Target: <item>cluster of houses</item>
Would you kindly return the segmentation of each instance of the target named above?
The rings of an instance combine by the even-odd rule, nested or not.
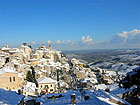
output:
[[[117,71],[112,71],[105,69],[103,69],[99,67],[94,67],[93,69],[93,66],[91,70],[91,68],[86,66],[78,60],[74,58],[70,60],[72,61],[71,62],[73,67],[73,71],[76,77],[77,83],[78,84],[80,84],[79,87],[91,89],[96,89],[95,85],[101,84],[110,85],[116,83],[118,83],[119,80],[123,78],[122,77],[125,75]]]
[[[125,75],[126,74],[118,71],[113,70],[115,71],[113,71],[109,70],[100,68],[101,67],[95,67],[91,69],[95,71],[93,72],[97,72],[96,73],[98,72],[98,79],[99,77],[100,81],[106,85],[110,85],[116,83],[118,83]]]
[[[57,76],[56,79],[53,74],[57,75],[57,71],[61,70],[63,72],[67,72],[71,71],[69,66],[68,59],[62,55],[61,51],[59,51],[53,50],[51,45],[49,45],[47,49],[44,45],[36,49],[31,49],[33,48],[29,47],[27,43],[23,43],[23,45],[22,45],[17,48],[8,48],[8,45],[0,49],[0,88],[11,90],[13,90],[22,89],[22,93],[25,95],[36,95],[42,93],[56,93],[58,92],[57,87],[58,89],[58,80]],[[94,84],[98,84],[97,78],[94,71],[89,68],[86,67],[83,63],[78,60],[72,57],[71,61],[73,73],[74,74],[76,79],[75,82],[79,87],[83,87],[88,88],[94,88]],[[95,71],[99,71],[102,77],[102,81],[106,84],[113,84],[115,79],[116,80],[117,80],[116,75],[117,75],[115,71],[109,71],[101,69],[102,68],[95,67],[94,69]],[[35,80],[36,81],[27,81],[27,75],[29,71],[33,76]],[[61,81],[59,85],[62,85],[63,81]],[[64,83],[64,84],[68,85],[65,83]]]
[[[48,100],[46,95],[52,95],[51,99],[55,100],[55,98],[61,98],[62,102],[62,104],[64,100],[64,104],[70,104],[70,102],[66,103],[65,103],[67,98],[69,102],[70,100],[69,98],[74,88],[74,90],[79,93],[75,96],[71,96],[71,98],[74,97],[81,97],[81,98],[77,100],[75,98],[75,102],[85,103],[89,104],[93,103],[96,104],[95,100],[91,100],[92,98],[98,100],[102,102],[102,101],[106,100],[105,104],[109,102],[109,103],[115,100],[115,104],[116,103],[128,103],[123,100],[123,101],[119,98],[120,101],[116,101],[117,99],[113,99],[108,100],[108,98],[110,94],[103,91],[102,90],[109,92],[112,90],[105,90],[109,88],[108,85],[112,85],[117,84],[119,80],[123,78],[123,74],[119,72],[115,71],[111,71],[97,67],[91,68],[86,65],[77,59],[73,58],[69,60],[65,57],[61,51],[59,51],[53,50],[51,45],[48,46],[48,48],[44,45],[36,49],[31,49],[33,48],[29,47],[27,43],[23,43],[23,45],[22,45],[17,48],[9,48],[8,45],[2,48],[0,48],[0,99],[0,104],[14,104],[23,105],[24,103],[28,103],[29,99],[25,102],[24,98],[29,96],[32,97],[37,97],[36,100],[40,99],[39,103],[40,102],[49,104],[48,102],[52,103],[52,101]],[[84,95],[86,93],[82,93],[83,90],[87,90],[92,96],[88,94],[88,96]],[[85,97],[85,100],[91,99],[88,101],[82,101],[82,97]],[[106,95],[107,99],[103,99],[102,94]],[[9,99],[3,96],[2,94],[8,95]],[[56,100],[56,104],[57,103],[61,104],[61,102]],[[111,92],[114,94],[115,93],[120,94],[115,91]],[[10,98],[12,97],[20,97],[18,98]],[[99,89],[102,89],[98,91],[95,91]],[[34,102],[36,101],[34,100],[30,99]],[[64,96],[61,93],[65,94]],[[114,86],[117,87],[117,85]],[[59,91],[62,90],[64,91]],[[65,92],[67,89],[66,93]],[[102,98],[97,98],[100,97]],[[43,99],[44,101],[41,100]]]
[[[76,86],[80,88],[84,88],[91,89],[95,86],[94,85],[98,83],[97,78],[94,72],[90,70],[92,69],[85,67],[85,65],[81,62],[78,60],[74,58],[70,60],[72,61],[71,62],[73,67],[71,68],[73,68],[73,72],[75,76],[76,80]]]
[[[31,47],[29,47],[27,43],[23,43],[23,45],[22,45],[17,48],[9,48],[8,45],[0,49],[0,88],[2,88],[8,90],[13,90],[17,91],[19,89],[21,90],[23,95],[37,95],[42,93],[55,93],[58,91],[57,90],[56,86],[58,81],[51,78],[51,75],[59,70],[69,71],[69,63],[68,65],[67,60],[64,56],[63,58],[61,51],[59,51],[53,50],[51,44],[47,49],[44,45],[38,48],[33,50]],[[27,75],[29,72],[34,80],[32,81],[28,81],[27,78],[28,78]]]

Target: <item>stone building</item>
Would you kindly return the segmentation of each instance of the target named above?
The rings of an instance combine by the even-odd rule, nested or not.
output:
[[[3,67],[5,68],[0,69],[0,88],[11,90],[14,89],[18,89],[19,87],[19,83],[20,83],[18,75],[19,74],[14,71],[16,70],[7,67]]]

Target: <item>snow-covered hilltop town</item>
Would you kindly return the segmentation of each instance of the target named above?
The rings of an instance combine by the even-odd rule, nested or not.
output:
[[[83,62],[76,58],[70,58],[65,54],[63,52],[54,50],[51,45],[46,46],[44,45],[38,48],[34,49],[26,43],[22,43],[24,44],[16,48],[9,48],[7,44],[5,47],[0,48],[0,105],[69,105],[73,104],[82,105],[129,105],[133,104],[138,105],[140,104],[140,69],[139,65],[133,65],[122,63],[114,63],[112,64],[106,62],[102,62],[97,64],[93,64],[87,65],[89,64]],[[100,66],[109,66],[111,65],[111,69],[105,69]],[[140,56],[136,58],[140,59]]]

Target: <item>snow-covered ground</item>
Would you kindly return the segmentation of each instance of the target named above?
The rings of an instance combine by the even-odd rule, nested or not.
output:
[[[117,71],[120,73],[118,74],[123,74],[124,75],[128,72],[133,71],[131,70],[139,66],[135,65],[131,66],[126,63],[117,63],[113,64],[115,63],[105,62],[101,62],[103,63],[98,63],[94,65],[89,66],[93,69],[97,68],[101,68],[105,70],[113,71]],[[106,68],[109,67],[109,69]]]
[[[65,91],[66,92],[62,93],[62,97],[60,98],[55,98],[55,100],[49,99],[47,99],[47,97],[58,96],[60,95],[60,93],[47,95],[44,95],[38,98],[33,98],[37,101],[35,102],[41,102],[41,105],[49,105],[47,104],[52,105],[71,105],[71,94],[75,94],[76,98],[76,104],[79,105],[117,105],[117,104],[112,102],[111,100],[115,100],[117,102],[124,103],[128,105],[130,105],[129,103],[122,99],[117,96],[114,95],[110,93],[108,93],[99,89],[99,90],[94,92],[93,90],[86,90],[79,92],[81,91],[76,90],[76,91],[71,90]],[[87,100],[84,99],[85,96],[89,96],[89,99]],[[26,96],[25,100],[31,100],[31,98],[27,97]]]
[[[20,103],[20,102],[24,97],[24,95],[20,95],[15,92],[7,90],[1,89],[0,90],[0,105],[16,105]]]

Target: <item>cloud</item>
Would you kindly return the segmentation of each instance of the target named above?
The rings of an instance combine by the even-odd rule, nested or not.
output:
[[[68,43],[71,43],[71,41],[69,40],[65,41]]]
[[[122,33],[118,33],[114,36],[113,37],[110,41],[111,44],[116,44],[114,43],[119,44],[120,43],[130,45],[136,45],[140,44],[140,30],[136,29],[135,29],[131,31],[123,31]]]
[[[134,37],[140,34],[140,30],[134,29],[134,30],[127,32],[128,31],[124,31],[121,33],[117,33],[118,36],[124,38]]]
[[[71,44],[74,43],[70,40],[66,40],[65,44],[66,43],[67,44]]]
[[[62,44],[65,44],[65,41],[62,41]]]
[[[81,41],[84,43],[88,44],[88,45],[92,43],[93,41],[93,40],[89,35],[87,36],[82,36]]]
[[[93,38],[89,35],[86,36],[82,36],[78,41],[78,39],[74,40],[57,40],[54,42],[53,42],[49,40],[44,42],[40,41],[42,42],[31,42],[34,48],[41,46],[43,44],[48,45],[46,44],[50,44],[54,46],[52,47],[59,50],[84,50],[101,49],[121,49],[126,48],[124,49],[129,48],[140,48],[140,30],[138,29],[133,29],[135,30],[127,31],[123,31],[119,33],[116,33],[112,38],[105,41],[93,41]]]

